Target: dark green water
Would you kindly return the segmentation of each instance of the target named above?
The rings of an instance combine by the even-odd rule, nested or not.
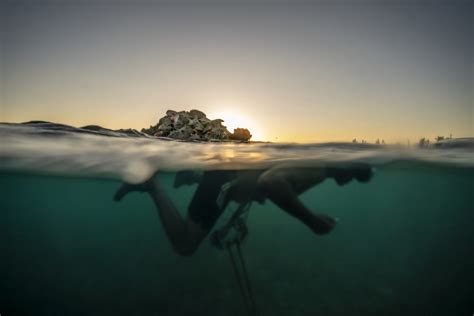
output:
[[[243,248],[260,315],[472,315],[474,310],[473,193],[474,169],[445,168],[422,165],[399,165],[380,169],[369,184],[352,183],[340,188],[330,179],[300,196],[309,208],[341,218],[339,224],[331,234],[320,237],[270,203],[252,206],[249,222],[250,234]],[[226,252],[215,250],[207,240],[193,257],[180,257],[174,253],[167,240],[153,204],[145,194],[133,193],[120,203],[113,202],[112,197],[120,182],[110,180],[39,176],[5,173],[0,175],[0,229],[2,237],[0,243],[0,315],[105,315],[245,315],[242,301]],[[172,173],[159,176],[179,208],[184,212],[195,187],[171,190]]]

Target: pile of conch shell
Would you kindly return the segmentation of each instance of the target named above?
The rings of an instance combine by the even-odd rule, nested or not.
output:
[[[248,130],[244,128],[238,128],[234,130],[234,133],[230,133],[222,123],[225,122],[221,119],[216,119],[212,120],[206,117],[205,113],[194,109],[190,111],[180,111],[180,112],[169,110],[166,112],[166,116],[162,117],[156,125],[147,129],[143,128],[141,132],[158,137],[167,137],[180,140],[201,141],[224,141],[229,140],[244,141],[248,141],[252,136]]]

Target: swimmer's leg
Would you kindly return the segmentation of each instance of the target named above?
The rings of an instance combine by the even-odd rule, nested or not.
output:
[[[278,206],[289,214],[295,217],[304,223],[316,234],[327,234],[334,228],[336,221],[328,215],[314,213],[310,210],[299,200],[297,195],[311,187],[321,182],[325,177],[323,170],[313,169],[315,170],[299,169],[270,169],[261,175],[258,182],[260,189],[264,191],[269,199]]]
[[[158,180],[154,177],[142,184],[135,185],[127,184],[123,184],[115,194],[114,199],[119,202],[127,193],[136,191],[145,192],[149,194],[157,208],[158,213],[161,219],[166,234],[176,252],[181,255],[186,256],[192,255],[207,235],[209,231],[205,229],[187,217],[184,220],[175,206],[162,187]]]

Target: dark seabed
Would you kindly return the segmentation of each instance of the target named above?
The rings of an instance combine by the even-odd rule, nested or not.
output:
[[[265,205],[253,204],[248,221],[250,232],[243,249],[260,315],[472,315],[474,274],[473,241],[473,168],[399,162],[380,166],[372,181],[367,184],[353,182],[341,188],[330,179],[300,196],[309,208],[341,218],[332,234],[320,237],[267,201]],[[0,229],[2,236],[0,240],[0,312],[2,316],[21,315],[245,315],[242,299],[226,252],[213,248],[207,239],[193,257],[181,257],[175,254],[167,240],[151,200],[144,194],[132,193],[119,203],[111,200],[121,181],[93,178],[35,175],[28,173],[5,171],[0,176]],[[172,189],[173,173],[158,175],[179,207],[184,212],[195,188]]]

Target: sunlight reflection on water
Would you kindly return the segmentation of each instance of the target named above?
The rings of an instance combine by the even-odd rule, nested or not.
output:
[[[392,145],[380,146],[368,144],[338,143],[303,144],[275,143],[196,143],[164,140],[142,137],[112,137],[82,133],[49,130],[46,132],[30,126],[0,124],[0,135],[2,142],[0,152],[1,170],[24,171],[86,176],[100,176],[113,178],[135,183],[144,181],[157,171],[172,171],[184,169],[235,169],[266,168],[279,164],[283,164],[293,167],[313,167],[330,164],[344,164],[356,162],[364,162],[375,166],[398,161],[433,163],[467,167],[474,167],[473,139],[464,139],[462,144],[453,148],[432,148],[428,149],[412,148]]]

